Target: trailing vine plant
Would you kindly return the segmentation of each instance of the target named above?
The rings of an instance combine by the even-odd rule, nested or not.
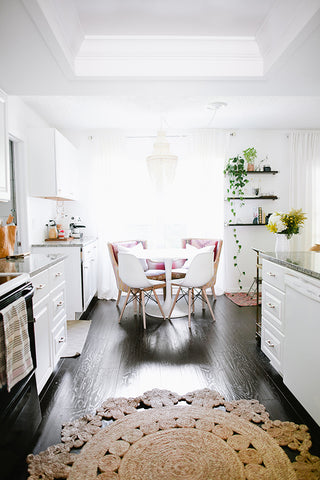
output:
[[[228,222],[230,224],[235,220],[236,214],[236,210],[233,197],[237,196],[240,199],[240,208],[245,204],[244,199],[244,187],[249,181],[247,178],[247,172],[245,160],[240,155],[229,159],[223,173],[228,176],[229,182],[227,189],[227,199],[230,204],[230,210],[232,217]],[[246,273],[240,270],[238,263],[238,257],[242,250],[242,246],[238,237],[236,226],[233,229],[233,236],[237,249],[235,255],[233,256],[234,266],[238,271],[239,276],[238,280],[239,287],[242,291],[242,277]]]

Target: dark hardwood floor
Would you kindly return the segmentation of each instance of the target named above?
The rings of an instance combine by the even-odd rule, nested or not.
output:
[[[284,386],[280,377],[271,366],[257,344],[255,337],[255,307],[238,307],[222,295],[214,304],[216,322],[212,323],[209,312],[202,313],[200,301],[189,331],[186,317],[169,321],[147,317],[147,331],[143,330],[141,318],[133,316],[133,309],[131,305],[127,308],[122,323],[118,324],[119,311],[113,301],[97,301],[89,315],[92,322],[86,344],[81,357],[62,359],[51,381],[41,396],[43,419],[33,446],[29,450],[37,453],[60,441],[60,431],[62,423],[94,411],[109,396],[135,396],[153,388],[165,388],[182,394],[192,390],[207,387],[218,391],[227,399],[255,398],[265,405],[272,419],[288,420],[309,425],[313,440],[312,452],[320,457],[320,430]],[[19,478],[26,479],[25,472]]]

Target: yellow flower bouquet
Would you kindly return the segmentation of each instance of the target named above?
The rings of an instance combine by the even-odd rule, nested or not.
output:
[[[292,209],[289,213],[284,213],[276,212],[271,215],[268,222],[267,226],[268,230],[274,233],[280,234],[284,234],[289,239],[295,234],[299,234],[299,229],[303,226],[304,222],[307,218],[300,208],[299,210]]]

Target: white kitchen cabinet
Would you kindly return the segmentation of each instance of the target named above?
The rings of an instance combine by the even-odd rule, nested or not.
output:
[[[308,412],[316,422],[320,425],[320,387],[319,376],[316,372],[320,363],[320,352],[319,348],[320,328],[320,280],[300,273],[298,277],[293,277],[290,275],[286,275],[285,280],[286,287],[285,292],[286,298],[285,302],[286,324],[286,332],[284,346],[284,383]]]
[[[285,329],[284,318],[284,275],[287,269],[270,261],[263,259],[262,264],[262,318],[261,341],[261,348],[268,358],[275,369],[282,375],[283,373],[283,349]]]
[[[34,326],[35,332],[35,338],[37,362],[36,375],[36,380],[38,393],[40,393],[50,376],[53,370],[51,358],[50,324],[50,318],[48,298],[46,298],[33,307],[35,322]]]
[[[38,392],[42,390],[54,369],[60,357],[61,351],[65,345],[67,340],[66,313],[65,270],[64,259],[56,264],[33,276],[31,274],[31,281],[34,287],[35,291],[33,299],[33,306],[35,321],[35,335],[37,362],[36,377]]]
[[[78,243],[70,244],[73,242],[63,242],[63,246],[54,241],[55,245],[41,244],[32,247],[32,253],[61,254],[66,255],[65,262],[66,294],[67,303],[66,310],[68,320],[73,320],[78,319],[87,308],[89,304],[95,295],[97,290],[97,241],[92,241],[83,245],[80,240]]]
[[[76,159],[77,151],[70,141],[63,136],[60,132],[53,128],[37,128],[28,130],[28,147],[29,179],[30,193],[32,196],[62,200],[73,200],[76,198],[77,172]]]
[[[83,248],[82,254],[83,270],[83,305],[85,311],[88,307],[90,302],[95,295],[97,291],[97,245],[95,241],[94,243],[87,246]]]
[[[10,173],[9,154],[8,147],[9,143],[8,139],[7,120],[7,99],[5,93],[0,90],[0,201],[10,201]]]

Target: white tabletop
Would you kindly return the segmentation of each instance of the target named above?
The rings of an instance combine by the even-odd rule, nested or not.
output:
[[[162,261],[166,259],[188,259],[190,251],[186,249],[180,248],[152,248],[150,249],[141,249],[141,251],[135,252],[135,256],[139,258],[146,259]]]
[[[164,312],[167,317],[171,309],[172,300],[171,291],[171,278],[172,264],[173,260],[182,259],[188,259],[190,251],[182,248],[153,248],[151,249],[144,249],[134,253],[137,258],[144,259],[149,259],[153,261],[160,261],[165,263],[166,285],[167,288],[165,301],[162,306]],[[175,318],[188,315],[187,310],[176,306],[170,317]],[[160,317],[161,315],[157,305],[148,305],[146,310],[149,315]]]

